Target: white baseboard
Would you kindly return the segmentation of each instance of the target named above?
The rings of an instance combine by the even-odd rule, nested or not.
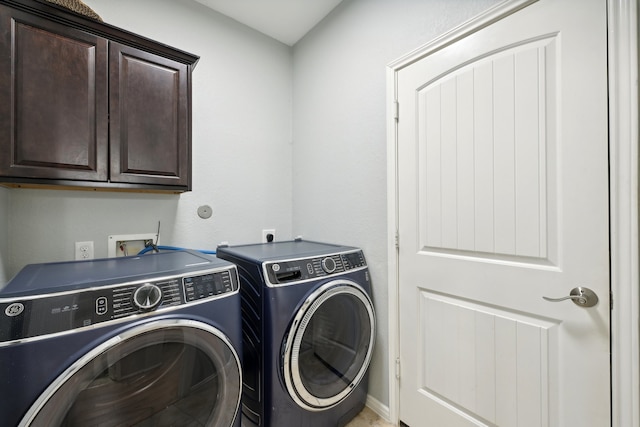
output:
[[[390,416],[389,407],[383,404],[379,401],[370,395],[367,394],[366,405],[368,407],[386,421],[391,423]]]

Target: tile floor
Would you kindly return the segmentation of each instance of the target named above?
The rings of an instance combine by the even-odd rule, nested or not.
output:
[[[395,427],[395,425],[388,422],[383,419],[377,414],[369,408],[365,407],[355,418],[348,423],[345,427]],[[242,422],[242,427],[246,427],[252,424]]]
[[[365,407],[358,416],[348,423],[345,427],[394,427],[394,425],[386,421],[380,417],[373,411],[369,408]]]

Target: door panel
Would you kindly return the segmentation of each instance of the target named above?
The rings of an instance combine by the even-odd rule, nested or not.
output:
[[[417,90],[417,106],[421,121],[418,125],[419,190],[421,247],[450,252],[471,251],[475,256],[487,254],[531,258],[546,260],[548,239],[548,216],[557,216],[555,202],[546,192],[555,193],[553,146],[547,154],[547,144],[554,144],[553,133],[555,129],[547,128],[550,135],[544,134],[547,103],[554,103],[554,87],[545,85],[549,79],[547,73],[556,73],[555,37],[543,41],[533,40],[516,47],[494,52],[440,78]]]
[[[107,40],[97,36],[0,5],[0,74],[0,176],[73,180],[106,181],[108,172],[108,129]]]
[[[429,398],[443,406],[452,405],[470,412],[483,425],[518,426],[529,425],[534,426],[545,425],[541,420],[549,418],[549,389],[550,365],[544,355],[557,352],[557,322],[537,318],[425,290],[419,294],[419,323],[440,326],[436,328],[431,327],[419,333],[418,356],[419,381],[418,388],[429,393]]]
[[[110,174],[112,182],[170,185],[191,187],[190,163],[190,131],[188,105],[189,88],[188,75],[188,66],[182,63],[117,43],[110,42],[110,133],[111,137],[110,154],[111,167]]]
[[[410,426],[601,426],[610,424],[609,331],[608,176],[606,48],[606,1],[540,0],[398,71],[398,152],[400,331],[401,378],[400,383],[400,418]],[[590,287],[601,299],[595,307],[583,308],[569,301],[552,303],[541,297],[562,297],[578,286]]]

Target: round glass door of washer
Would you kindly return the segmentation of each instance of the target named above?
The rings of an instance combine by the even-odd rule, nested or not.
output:
[[[322,410],[337,404],[348,396],[363,379],[369,366],[374,344],[375,330],[375,316],[371,300],[362,288],[354,282],[343,280],[336,280],[320,287],[307,298],[296,315],[284,344],[282,363],[286,386],[289,394],[300,406],[313,411]]]
[[[63,427],[88,426],[174,426],[179,425],[232,426],[238,413],[242,384],[240,363],[237,353],[223,333],[207,324],[190,320],[171,319],[151,322],[133,328],[112,338],[91,350],[59,376],[33,405],[21,422],[20,426],[59,426]]]

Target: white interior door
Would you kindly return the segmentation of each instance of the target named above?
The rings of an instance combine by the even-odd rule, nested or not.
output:
[[[610,425],[609,257],[606,0],[539,0],[401,69],[397,74],[398,124],[398,172],[400,372],[400,419],[411,427],[492,426],[600,427]],[[543,297],[566,297],[575,286],[591,288],[600,301],[588,309],[570,301],[548,302]]]

